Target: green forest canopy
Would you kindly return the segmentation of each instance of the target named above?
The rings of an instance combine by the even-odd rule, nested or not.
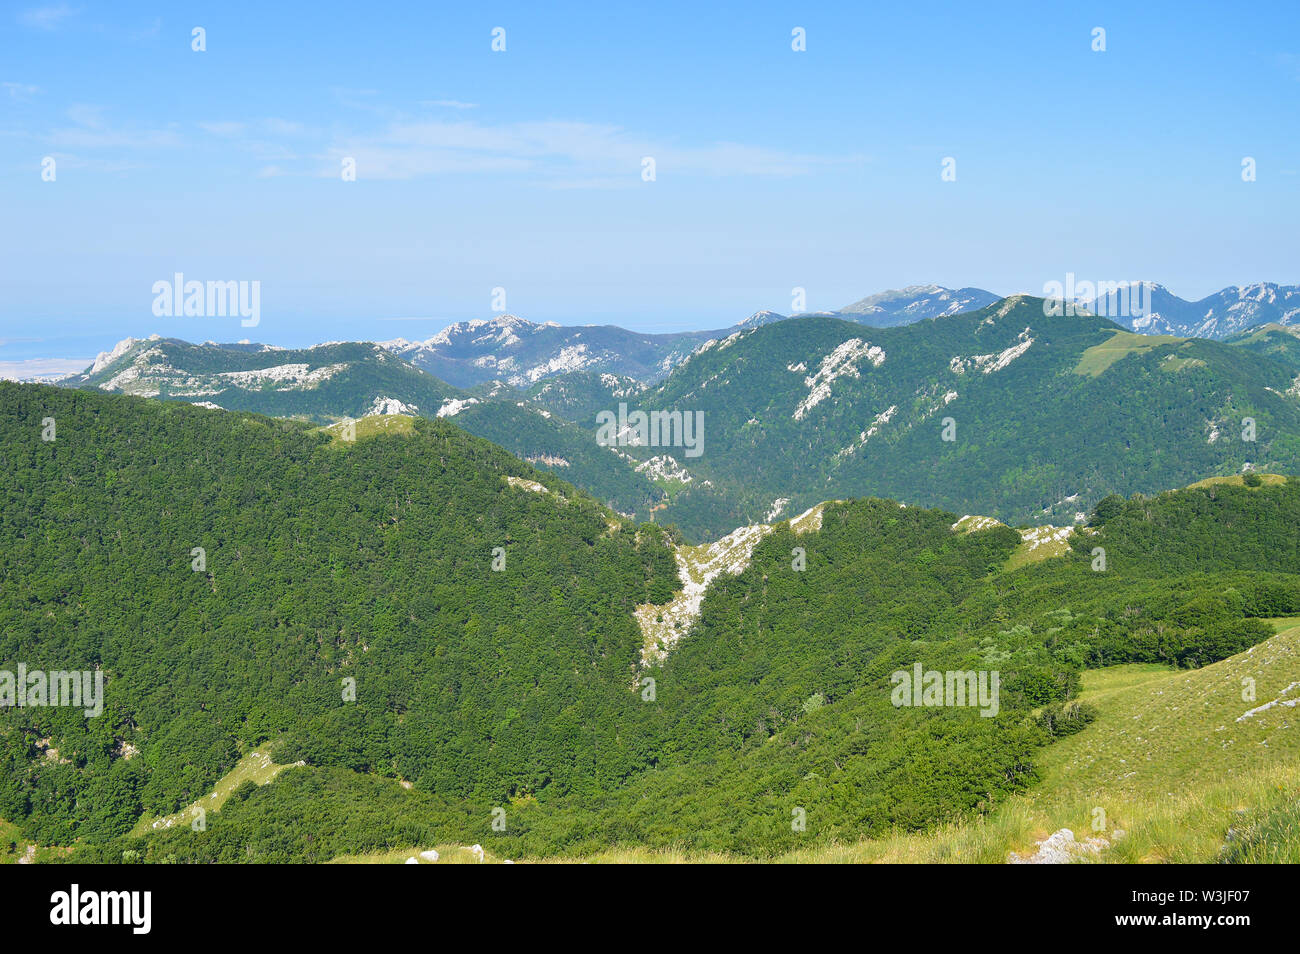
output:
[[[633,606],[665,602],[678,584],[669,540],[658,527],[623,520],[570,486],[443,421],[417,421],[413,432],[342,444],[303,424],[161,402],[28,385],[1,384],[0,667],[101,668],[108,674],[106,714],[95,720],[67,708],[0,711],[0,814],[42,844],[77,845],[74,859],[120,861],[127,850],[149,861],[318,861],[346,853],[464,838],[514,857],[584,851],[621,843],[733,851],[763,857],[812,840],[855,838],[980,811],[1036,781],[1035,752],[1088,719],[1072,702],[1081,668],[1138,660],[1197,667],[1239,651],[1270,634],[1258,618],[1300,612],[1300,485],[1217,486],[1107,503],[1065,557],[1005,571],[1019,534],[1000,525],[973,534],[952,530],[956,515],[870,499],[827,505],[821,531],[797,536],[783,527],[762,540],[745,572],[717,580],[692,631],[660,665],[643,669]],[[921,662],[927,669],[1000,670],[1003,696],[996,718],[956,708],[893,708],[889,674]],[[243,787],[200,833],[183,826],[140,839],[125,837],[142,814],[167,815],[207,793],[245,750],[271,740],[277,762],[306,762],[263,788]],[[1093,547],[1106,549],[1107,571],[1093,571]],[[57,439],[42,441],[42,420],[57,421]],[[806,548],[806,570],[792,568],[793,547]],[[505,808],[505,831],[491,828],[492,808]],[[205,569],[193,570],[193,547],[205,548]]]

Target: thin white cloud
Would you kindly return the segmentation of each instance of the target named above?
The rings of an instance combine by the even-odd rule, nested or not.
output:
[[[35,85],[13,82],[2,82],[0,85],[9,95],[11,99],[26,101],[39,92],[39,88]]]
[[[261,120],[260,125],[262,129],[270,135],[283,136],[299,136],[308,132],[307,127],[297,122],[272,117]]]
[[[100,130],[81,128],[65,128],[52,131],[48,138],[50,143],[60,147],[82,149],[98,149],[115,148],[142,149],[173,148],[182,145],[183,139],[173,130]]]
[[[656,178],[689,176],[718,177],[743,176],[778,178],[802,176],[866,161],[861,155],[824,156],[737,142],[687,144],[642,134],[611,124],[556,120],[492,123],[460,119],[386,119],[370,134],[332,132],[283,118],[202,120],[189,127],[189,137],[177,123],[165,128],[123,128],[108,120],[104,108],[79,103],[66,110],[72,124],[46,135],[50,147],[72,150],[159,149],[191,144],[196,131],[222,139],[254,160],[250,173],[261,178],[293,175],[338,176],[344,160],[354,160],[358,178],[376,180],[406,180],[433,176],[494,175],[522,177],[552,190],[638,188],[646,156],[654,159]],[[376,112],[389,112],[376,102]]]
[[[78,12],[65,4],[58,4],[41,7],[31,8],[19,13],[18,21],[27,26],[44,30],[55,30]]]
[[[74,104],[67,109],[67,117],[78,125],[94,129],[102,129],[106,125],[103,115],[105,107],[85,104]]]
[[[49,154],[57,161],[59,171],[70,169],[113,174],[133,171],[149,167],[146,162],[129,159],[88,157],[60,151],[53,151]]]
[[[258,133],[270,136],[285,137],[303,136],[311,131],[301,123],[273,117],[248,122],[227,120],[213,121],[201,121],[196,124],[207,133],[224,137],[232,137],[247,134]]]
[[[199,121],[197,127],[210,135],[231,141],[238,148],[250,154],[259,162],[266,163],[293,162],[300,158],[297,150],[277,140],[281,139],[302,138],[314,132],[302,124],[277,118],[268,118],[250,122],[230,121]],[[275,167],[274,175],[288,175],[289,171]],[[260,177],[266,177],[268,167],[264,167],[259,173]]]
[[[329,165],[319,174],[329,177],[338,176],[343,159],[354,159],[358,178],[369,179],[400,180],[436,175],[500,172],[519,173],[530,171],[534,164],[527,159],[505,156],[473,156],[450,150],[416,150],[398,147],[372,146],[361,143],[353,143],[331,148],[324,153]]]
[[[420,105],[427,107],[435,107],[450,108],[459,110],[472,109],[478,108],[479,103],[471,103],[448,99],[422,101]]]
[[[216,136],[225,137],[233,137],[243,134],[247,128],[245,123],[233,121],[201,121],[196,124],[204,131]]]
[[[857,155],[825,157],[728,142],[694,146],[656,141],[613,125],[563,121],[540,121],[493,125],[464,121],[395,122],[374,137],[355,137],[334,145],[325,153],[333,159],[356,158],[359,177],[399,179],[458,172],[533,171],[558,181],[562,187],[610,187],[619,177],[628,176],[639,181],[643,157],[653,157],[657,176],[680,174],[715,176],[739,175],[789,177],[809,174],[822,168],[864,161]]]
[[[51,145],[58,147],[91,150],[121,148],[143,150],[177,147],[183,145],[183,138],[176,128],[161,129],[117,127],[110,124],[104,117],[104,107],[84,104],[75,104],[67,110],[67,115],[74,125],[51,130],[44,138]]]

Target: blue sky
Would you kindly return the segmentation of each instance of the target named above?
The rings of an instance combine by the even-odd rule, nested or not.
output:
[[[618,324],[647,331],[726,327],[760,308],[789,312],[792,287],[806,288],[808,309],[833,309],[875,291],[921,282],[1035,293],[1069,272],[1091,280],[1155,280],[1188,299],[1248,281],[1300,282],[1300,6],[1294,3],[1220,4],[793,4],[508,4],[22,3],[0,9],[0,169],[5,227],[0,234],[0,361],[86,358],[128,334],[305,344],[327,339],[424,338],[452,320],[490,317],[493,288],[505,287],[508,311],[538,321]],[[188,279],[261,282],[261,325],[246,330],[235,317],[154,317],[152,284],[179,271]],[[1257,181],[1241,181],[1244,156],[1257,160]],[[943,158],[956,159],[956,182],[941,181]],[[642,181],[642,157],[655,157],[655,181]],[[342,181],[343,158],[356,159],[356,182]],[[206,51],[191,50],[193,27],[206,30]],[[791,50],[793,28],[806,30],[806,52]],[[505,52],[491,50],[493,27],[505,28]],[[1106,29],[1106,52],[1092,50],[1094,27]],[[42,181],[43,158],[55,159],[55,181]]]

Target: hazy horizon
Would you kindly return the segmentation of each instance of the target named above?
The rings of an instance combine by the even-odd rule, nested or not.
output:
[[[1104,2],[1081,12],[1018,4],[998,9],[862,10],[850,5],[749,4],[706,10],[675,3],[592,16],[573,5],[437,11],[414,3],[312,16],[242,2],[198,11],[57,2],[16,6],[2,16],[0,162],[10,185],[2,253],[6,294],[0,305],[0,366],[25,359],[83,360],[130,335],[302,346],[324,340],[426,337],[455,321],[491,317],[498,288],[506,311],[533,320],[667,332],[726,327],[761,309],[790,313],[792,288],[805,289],[807,311],[832,310],[880,290],[924,283],[1034,294],[1069,271],[1096,280],[1159,282],[1190,301],[1235,284],[1294,281],[1300,162],[1295,150],[1300,68],[1294,5],[1266,2],[1243,17],[1158,4],[1137,11]],[[179,272],[199,281],[260,282],[263,317],[254,330],[226,318],[155,317],[151,286]]]

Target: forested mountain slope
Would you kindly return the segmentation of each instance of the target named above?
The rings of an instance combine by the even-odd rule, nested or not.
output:
[[[640,651],[633,606],[666,595],[675,584],[672,559],[654,527],[636,529],[573,488],[444,422],[417,421],[411,436],[383,436],[346,445],[304,424],[70,389],[5,384],[0,386],[4,444],[0,460],[0,667],[105,671],[106,712],[96,719],[65,708],[5,709],[0,817],[28,817],[41,840],[62,844],[126,832],[142,811],[163,815],[195,799],[232,765],[241,747],[275,738],[316,761],[412,779],[428,788],[457,793],[588,789],[643,764],[634,739],[619,731],[636,699],[627,691]],[[43,421],[53,418],[54,441],[42,440]],[[355,703],[343,700],[348,678],[355,679]],[[43,755],[42,739],[53,739],[58,758]]]
[[[644,518],[665,493],[635,468],[639,461],[598,446],[590,433],[550,413],[544,406],[521,403],[510,388],[475,394],[453,387],[379,346],[367,343],[336,343],[301,349],[283,349],[254,344],[193,344],[176,339],[127,339],[101,357],[85,373],[61,382],[69,386],[168,399],[280,417],[296,417],[322,424],[379,413],[405,413],[431,418],[455,418],[456,425],[503,446],[512,453],[583,488],[619,512]]]
[[[96,719],[65,709],[5,709],[0,814],[43,845],[77,845],[73,858],[211,861],[326,860],[336,855],[454,841],[482,843],[503,857],[580,853],[620,844],[734,851],[755,857],[978,813],[1035,784],[1037,752],[1088,721],[1069,705],[1083,668],[1126,661],[1197,667],[1239,651],[1272,632],[1255,618],[1300,612],[1300,484],[1208,487],[1103,505],[1066,555],[1010,570],[1021,536],[1001,525],[969,533],[954,514],[865,499],[825,505],[819,527],[774,526],[736,575],[722,574],[705,592],[697,622],[662,660],[643,663],[635,607],[663,604],[679,586],[668,541],[656,527],[625,523],[579,492],[440,421],[348,443],[302,424],[68,389],[2,386],[0,668],[102,668],[108,675],[106,714]],[[201,831],[179,826],[140,838],[125,835],[145,813],[161,816],[201,798],[242,753],[266,742],[286,769],[265,787],[242,786]],[[915,667],[1001,673],[997,709],[894,706],[892,675]],[[55,441],[40,439],[48,417],[57,421]],[[1095,571],[1095,546],[1107,550],[1107,569]]]
[[[706,439],[702,456],[684,463],[694,479],[658,519],[676,523],[693,537],[712,538],[772,512],[795,513],[823,499],[877,495],[968,513],[984,513],[1015,523],[1070,523],[1108,493],[1154,492],[1213,475],[1238,473],[1246,466],[1287,471],[1300,468],[1300,407],[1292,368],[1277,357],[1210,341],[1135,335],[1100,317],[1048,316],[1041,300],[1021,296],[975,312],[892,328],[868,329],[829,317],[773,323],[714,343],[677,368],[668,379],[636,400],[637,407],[704,412]]]
[[[1227,343],[1253,353],[1266,355],[1282,362],[1300,372],[1300,327],[1269,323],[1254,327],[1225,339]]]

